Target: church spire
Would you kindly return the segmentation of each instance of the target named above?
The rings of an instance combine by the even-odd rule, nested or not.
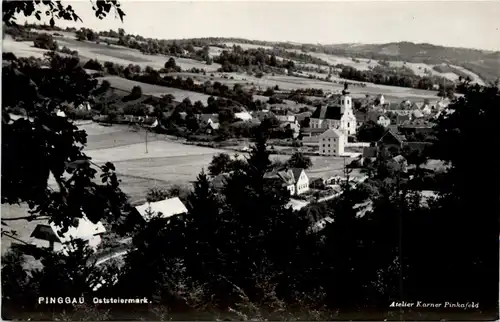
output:
[[[348,83],[346,82],[344,82],[344,88],[342,92],[342,95],[346,95],[349,94],[348,87]]]

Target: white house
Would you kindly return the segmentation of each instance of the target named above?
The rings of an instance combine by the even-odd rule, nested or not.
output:
[[[296,195],[299,195],[309,190],[309,179],[304,170],[305,169],[297,168],[292,168],[291,170],[293,174],[295,182],[295,189]]]
[[[286,123],[293,123],[297,122],[296,117],[295,115],[276,115],[276,119],[277,118],[279,122]]]
[[[66,117],[66,116],[65,112],[58,109],[56,111],[56,116],[61,117]]]
[[[376,123],[384,127],[388,127],[391,123],[391,119],[383,115],[379,115],[381,116],[378,116]]]
[[[335,129],[329,129],[320,135],[319,144],[319,152],[321,155],[336,156],[341,156],[344,152],[344,148],[346,141],[346,137],[342,131]]]
[[[238,112],[234,114],[234,116],[235,118],[243,121],[248,121],[252,120],[252,115],[250,113],[246,112]]]
[[[377,105],[384,105],[385,103],[385,97],[381,94],[378,95],[376,100],[377,100],[379,104]]]
[[[61,251],[65,253],[71,251],[70,241],[79,239],[87,242],[90,247],[94,249],[101,243],[101,237],[99,237],[107,231],[101,222],[94,224],[85,216],[81,218],[75,218],[75,226],[70,226],[67,232],[61,234],[62,227],[58,226],[53,223],[37,225],[30,237],[34,238],[33,244],[39,245],[43,247],[49,247],[55,251]]]
[[[161,201],[148,203],[135,207],[136,210],[139,214],[145,221],[149,221],[151,218],[150,214],[165,219],[169,218],[173,216],[187,213],[188,211],[186,207],[178,197],[167,199]]]
[[[348,94],[340,96],[340,105],[338,104],[324,106],[317,108],[310,118],[310,127],[315,128],[336,129],[343,130],[348,135],[356,135],[356,118],[353,112],[352,105],[352,99]]]
[[[309,190],[309,179],[304,170],[305,169],[295,168],[269,172],[265,174],[264,178],[268,180],[278,180],[289,192],[291,196],[295,195],[299,195]]]

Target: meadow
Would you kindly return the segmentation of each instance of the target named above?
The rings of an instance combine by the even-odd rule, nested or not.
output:
[[[101,62],[110,61],[114,63],[125,65],[134,64],[142,67],[150,66],[156,69],[163,68],[165,63],[172,56],[156,55],[149,55],[143,54],[138,50],[110,44],[90,42],[91,41],[77,41],[70,33],[66,33],[64,37],[56,36],[55,39],[61,48],[65,46],[78,52],[81,60],[97,59]],[[12,52],[16,55],[22,57],[27,57],[32,56],[42,58],[46,50],[33,47],[33,41],[15,41],[10,37],[5,37],[3,43],[3,52]],[[215,71],[221,66],[218,64],[207,65],[203,62],[184,58],[175,58],[177,65],[184,70],[193,68],[204,69],[208,71]]]
[[[198,84],[208,80],[217,81],[232,86],[237,83],[250,87],[255,86],[262,89],[278,85],[281,90],[293,90],[303,88],[317,88],[326,91],[341,91],[343,84],[327,82],[317,79],[310,79],[302,77],[295,77],[284,75],[265,75],[261,78],[241,73],[220,73],[215,71],[221,66],[217,64],[207,65],[205,63],[189,59],[176,58],[176,62],[182,69],[201,68],[208,70],[207,74],[180,73],[172,74],[185,77],[192,77]],[[78,41],[66,35],[55,37],[60,47],[65,46],[78,51],[81,58],[86,59],[97,59],[102,62],[109,61],[125,65],[136,64],[142,67],[150,66],[154,68],[161,69],[169,56],[145,55],[136,50],[114,45],[98,44],[86,41]],[[367,83],[365,88],[351,86],[350,90],[353,96],[363,97],[367,94],[373,95],[384,94],[386,99],[399,101],[406,99],[421,101],[426,98],[435,99],[437,92],[398,87],[379,85]],[[121,90],[130,91],[133,86],[140,85],[145,94],[157,96],[171,94],[179,100],[189,97],[193,102],[199,100],[206,103],[208,95],[165,87],[140,83],[116,77],[111,77],[112,86]],[[2,44],[5,52],[12,51],[16,56],[27,57],[31,56],[42,57],[46,50],[33,47],[33,42],[18,42],[7,36]],[[345,57],[331,56],[329,62],[349,64],[354,66],[355,62]],[[214,54],[222,49],[211,46],[211,52]],[[309,53],[321,58],[329,58],[320,53]],[[338,82],[344,81],[337,77],[331,77]],[[366,60],[359,59],[362,63]],[[327,75],[317,74],[322,77]],[[371,65],[377,61],[371,61]]]
[[[175,88],[149,84],[126,79],[116,76],[105,76],[98,79],[102,81],[106,80],[110,82],[112,88],[118,89],[123,91],[130,92],[134,86],[140,86],[143,94],[158,97],[169,94],[173,95],[176,100],[180,102],[186,98],[189,98],[193,103],[197,101],[201,101],[205,105],[207,105],[207,101],[210,96],[205,94]]]
[[[235,151],[187,145],[174,141],[165,135],[161,135],[149,133],[146,153],[146,131],[134,132],[126,126],[120,126],[104,127],[93,123],[80,126],[80,128],[86,130],[88,143],[85,152],[98,164],[109,161],[114,163],[122,183],[122,189],[131,196],[131,200],[135,201],[143,199],[148,189],[158,185],[167,187],[176,184],[189,185],[204,168],[206,170],[214,155],[224,152],[232,155]],[[312,156],[313,168],[308,171],[313,177],[328,177],[341,174],[344,163],[343,158]],[[272,155],[271,159],[287,160],[290,156],[282,155]]]
[[[243,73],[214,73],[205,75],[201,74],[182,72],[184,73],[175,73],[171,76],[180,76],[184,78],[191,77],[195,82],[202,83],[206,81],[217,81],[225,84],[229,86],[234,86],[234,84],[239,83],[249,88],[254,86],[259,89],[264,90],[269,87],[273,87],[277,85],[281,90],[293,90],[307,88],[312,88],[321,89],[325,92],[340,92],[343,88],[343,82],[347,80],[336,77],[332,77],[337,83],[328,82],[323,80],[283,75],[265,75],[260,78]],[[421,90],[417,89],[366,83],[366,87],[359,87],[351,86],[349,90],[354,98],[363,97],[367,94],[372,95],[383,94],[386,99],[399,102],[405,99],[413,101],[422,101],[426,98],[433,100],[437,99],[437,91]],[[352,83],[360,83],[358,82],[348,80]]]

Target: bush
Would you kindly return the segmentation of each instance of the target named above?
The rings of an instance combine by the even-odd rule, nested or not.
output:
[[[37,36],[34,41],[34,47],[43,49],[52,50],[56,50],[58,49],[58,45],[56,41],[54,39],[52,35],[44,33],[42,33]]]
[[[102,65],[96,60],[91,59],[82,67],[85,69],[95,70],[99,71],[103,71],[104,69]]]
[[[68,54],[74,56],[78,56],[78,51],[69,49],[68,47],[64,46],[63,47],[63,48],[59,50],[62,53]]]

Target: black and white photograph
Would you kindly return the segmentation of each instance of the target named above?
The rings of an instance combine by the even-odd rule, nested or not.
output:
[[[2,0],[1,247],[1,319],[7,321],[495,321],[499,319],[500,137],[500,1],[334,1],[274,1]]]

